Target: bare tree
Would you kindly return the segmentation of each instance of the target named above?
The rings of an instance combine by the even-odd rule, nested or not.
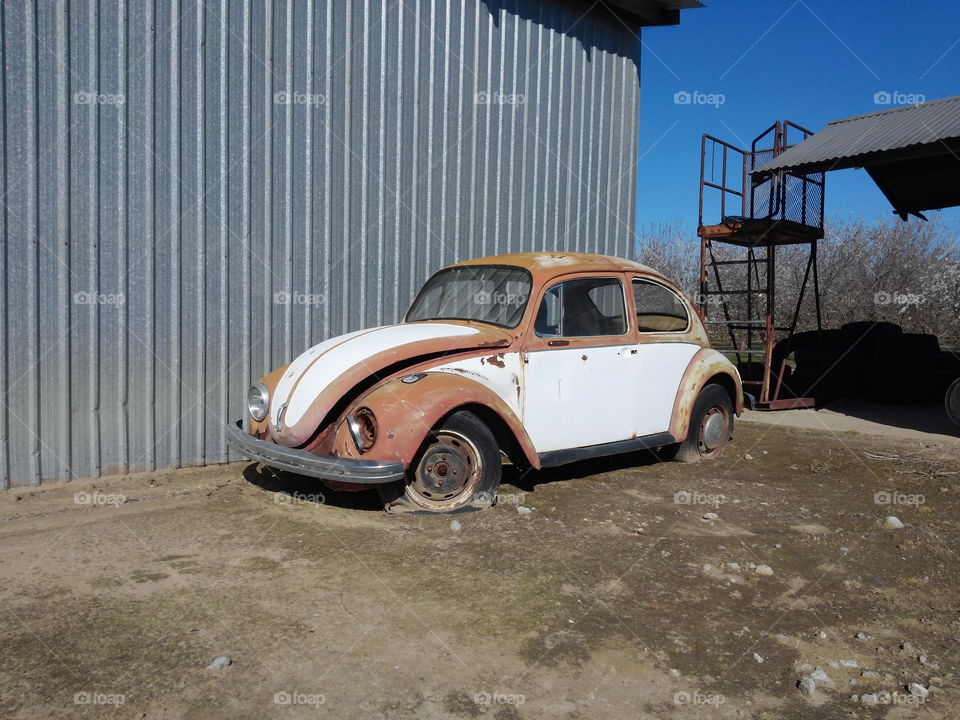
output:
[[[699,257],[700,246],[698,237],[689,233],[678,220],[672,223],[653,223],[641,234],[637,257],[638,261],[662,273],[676,284],[691,297],[698,292]]]
[[[900,325],[907,332],[936,334],[942,341],[955,342],[960,335],[957,288],[960,271],[960,251],[948,228],[935,219],[928,222],[913,220],[908,222],[893,219],[876,221],[833,221],[826,229],[826,237],[819,243],[818,256],[824,327],[839,327],[846,323],[860,320],[885,321]],[[802,273],[800,253],[794,248],[785,253],[778,274],[779,301],[789,307],[795,306],[800,281],[790,282]],[[802,314],[804,330],[813,327],[812,298],[808,298]]]
[[[935,334],[943,344],[954,345],[960,341],[960,247],[954,229],[935,218],[927,222],[916,220],[834,220],[827,226],[825,238],[818,243],[818,263],[824,328],[834,328],[859,320],[886,321],[898,324],[907,332]],[[671,224],[651,224],[640,236],[638,259],[667,275],[693,297],[698,292],[699,242],[697,237],[676,222]],[[801,287],[808,255],[807,246],[784,246],[776,249],[777,284],[777,315],[785,322],[791,319]],[[816,322],[811,285],[804,299],[797,330],[813,329]],[[733,257],[742,251],[717,245],[715,249],[719,257]],[[743,285],[731,278],[730,285]]]

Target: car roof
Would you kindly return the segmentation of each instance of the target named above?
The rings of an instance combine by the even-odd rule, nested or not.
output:
[[[606,271],[627,271],[640,272],[665,279],[661,273],[645,265],[626,259],[603,255],[571,252],[528,252],[491,256],[469,260],[454,266],[485,265],[509,265],[525,268],[535,275],[540,282],[554,276],[577,272]]]

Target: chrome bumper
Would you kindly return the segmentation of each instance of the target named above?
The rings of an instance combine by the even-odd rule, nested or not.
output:
[[[377,485],[388,483],[402,479],[405,475],[403,464],[397,461],[386,462],[316,455],[306,451],[255,438],[244,430],[240,421],[226,425],[226,436],[229,446],[245,457],[273,468],[306,476],[349,483]]]

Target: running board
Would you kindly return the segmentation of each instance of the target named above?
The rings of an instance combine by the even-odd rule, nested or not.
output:
[[[555,467],[569,463],[601,457],[632,452],[674,444],[678,442],[668,431],[625,440],[583,447],[552,451],[538,454],[541,468]]]

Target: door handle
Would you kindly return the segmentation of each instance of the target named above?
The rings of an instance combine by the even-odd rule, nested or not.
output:
[[[548,340],[548,346],[567,346],[570,344],[568,340]]]

